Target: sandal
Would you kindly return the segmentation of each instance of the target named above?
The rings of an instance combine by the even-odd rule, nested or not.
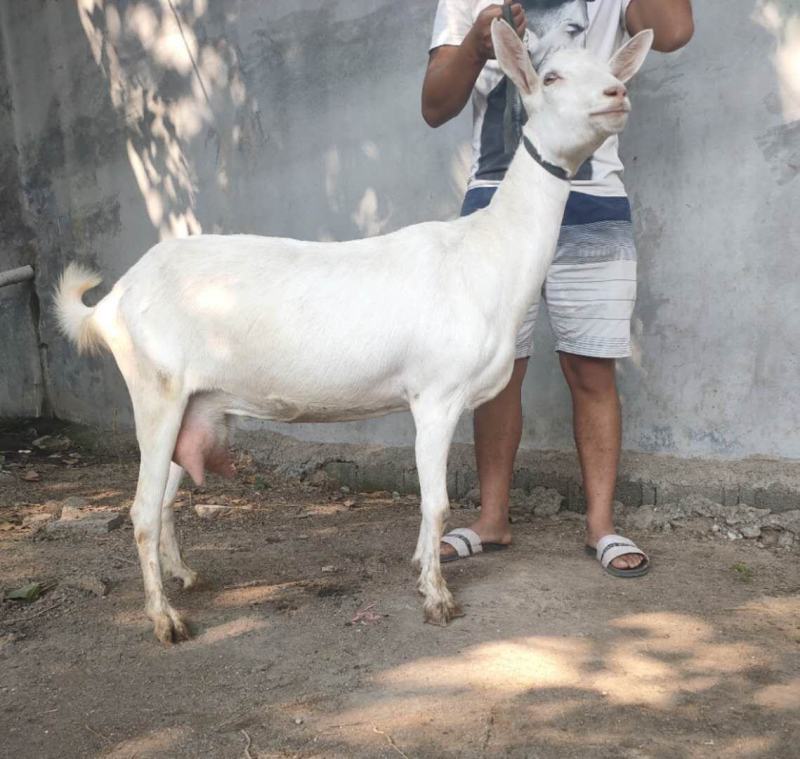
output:
[[[441,542],[448,544],[455,549],[456,554],[439,558],[441,563],[446,563],[473,556],[479,553],[503,550],[508,548],[507,544],[491,542],[483,542],[475,531],[466,527],[452,529],[441,538]]]
[[[586,545],[585,550],[587,555],[596,557],[606,571],[614,577],[639,577],[648,573],[650,569],[650,561],[648,557],[642,550],[638,548],[632,540],[616,534],[610,534],[601,538],[597,543],[596,549]],[[636,568],[620,569],[610,565],[614,559],[627,554],[638,554],[645,558]]]

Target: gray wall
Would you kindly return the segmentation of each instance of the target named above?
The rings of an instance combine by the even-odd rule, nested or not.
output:
[[[29,283],[0,288],[0,417],[12,415],[39,415],[43,412],[44,392],[36,324],[38,320],[38,303],[34,289]],[[33,234],[26,221],[22,203],[22,193],[16,151],[12,83],[5,65],[6,39],[0,33],[0,271],[35,263],[35,250],[32,245]]]
[[[345,239],[388,231],[418,221],[456,215],[469,160],[469,114],[438,130],[427,129],[419,115],[419,94],[435,2],[375,0],[174,1],[158,0],[0,3],[4,45],[0,84],[0,127],[2,157],[22,179],[16,191],[2,190],[0,266],[35,259],[38,292],[44,297],[67,261],[77,257],[101,268],[109,287],[151,244],[164,237],[195,232],[240,231],[318,239]],[[640,255],[640,294],[635,321],[635,356],[619,365],[627,449],[685,455],[800,457],[800,413],[796,402],[800,348],[800,266],[798,262],[800,83],[785,62],[800,46],[800,11],[792,0],[696,4],[697,36],[688,48],[670,56],[653,55],[634,87],[634,116],[623,141]],[[44,309],[40,324],[49,401],[58,416],[105,425],[131,423],[124,385],[108,357],[79,359],[55,332],[51,315]],[[552,350],[552,339],[544,318],[537,331],[538,350],[525,385],[526,420],[523,445],[533,448],[570,448],[570,402]],[[26,413],[31,405],[8,380],[36,350],[8,325],[19,321],[25,295],[10,293],[0,301],[0,411]],[[291,428],[306,438],[410,443],[414,428],[405,414],[364,423]],[[24,218],[19,238],[6,239],[6,219]],[[470,440],[469,420],[464,419],[457,435]]]

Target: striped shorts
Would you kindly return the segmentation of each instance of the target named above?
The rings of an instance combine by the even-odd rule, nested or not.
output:
[[[556,252],[541,291],[541,299],[532,305],[517,336],[515,358],[526,358],[532,354],[534,329],[540,302],[545,301],[556,343],[555,350],[582,356],[606,358],[620,358],[630,356],[630,323],[636,296],[636,252],[633,237],[629,203],[627,197],[599,197],[571,191],[566,207]],[[460,214],[465,216],[488,205],[496,187],[478,187],[468,190]]]

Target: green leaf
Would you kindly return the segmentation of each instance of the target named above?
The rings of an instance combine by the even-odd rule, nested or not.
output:
[[[743,562],[738,563],[733,565],[732,568],[738,578],[743,582],[749,582],[752,580],[754,573],[753,569]]]
[[[19,588],[12,590],[7,593],[7,598],[11,600],[18,600],[30,602],[35,600],[40,596],[42,589],[41,583],[33,582]]]

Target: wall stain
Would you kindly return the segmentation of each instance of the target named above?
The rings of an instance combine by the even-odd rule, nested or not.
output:
[[[666,425],[654,425],[650,430],[644,431],[640,434],[638,442],[641,450],[647,452],[668,452],[676,450],[676,446],[673,433],[672,428]]]
[[[774,174],[778,185],[784,185],[795,179],[800,171],[800,120],[796,120],[786,124],[780,125],[764,131],[756,137],[756,142],[761,150],[764,157]]]

